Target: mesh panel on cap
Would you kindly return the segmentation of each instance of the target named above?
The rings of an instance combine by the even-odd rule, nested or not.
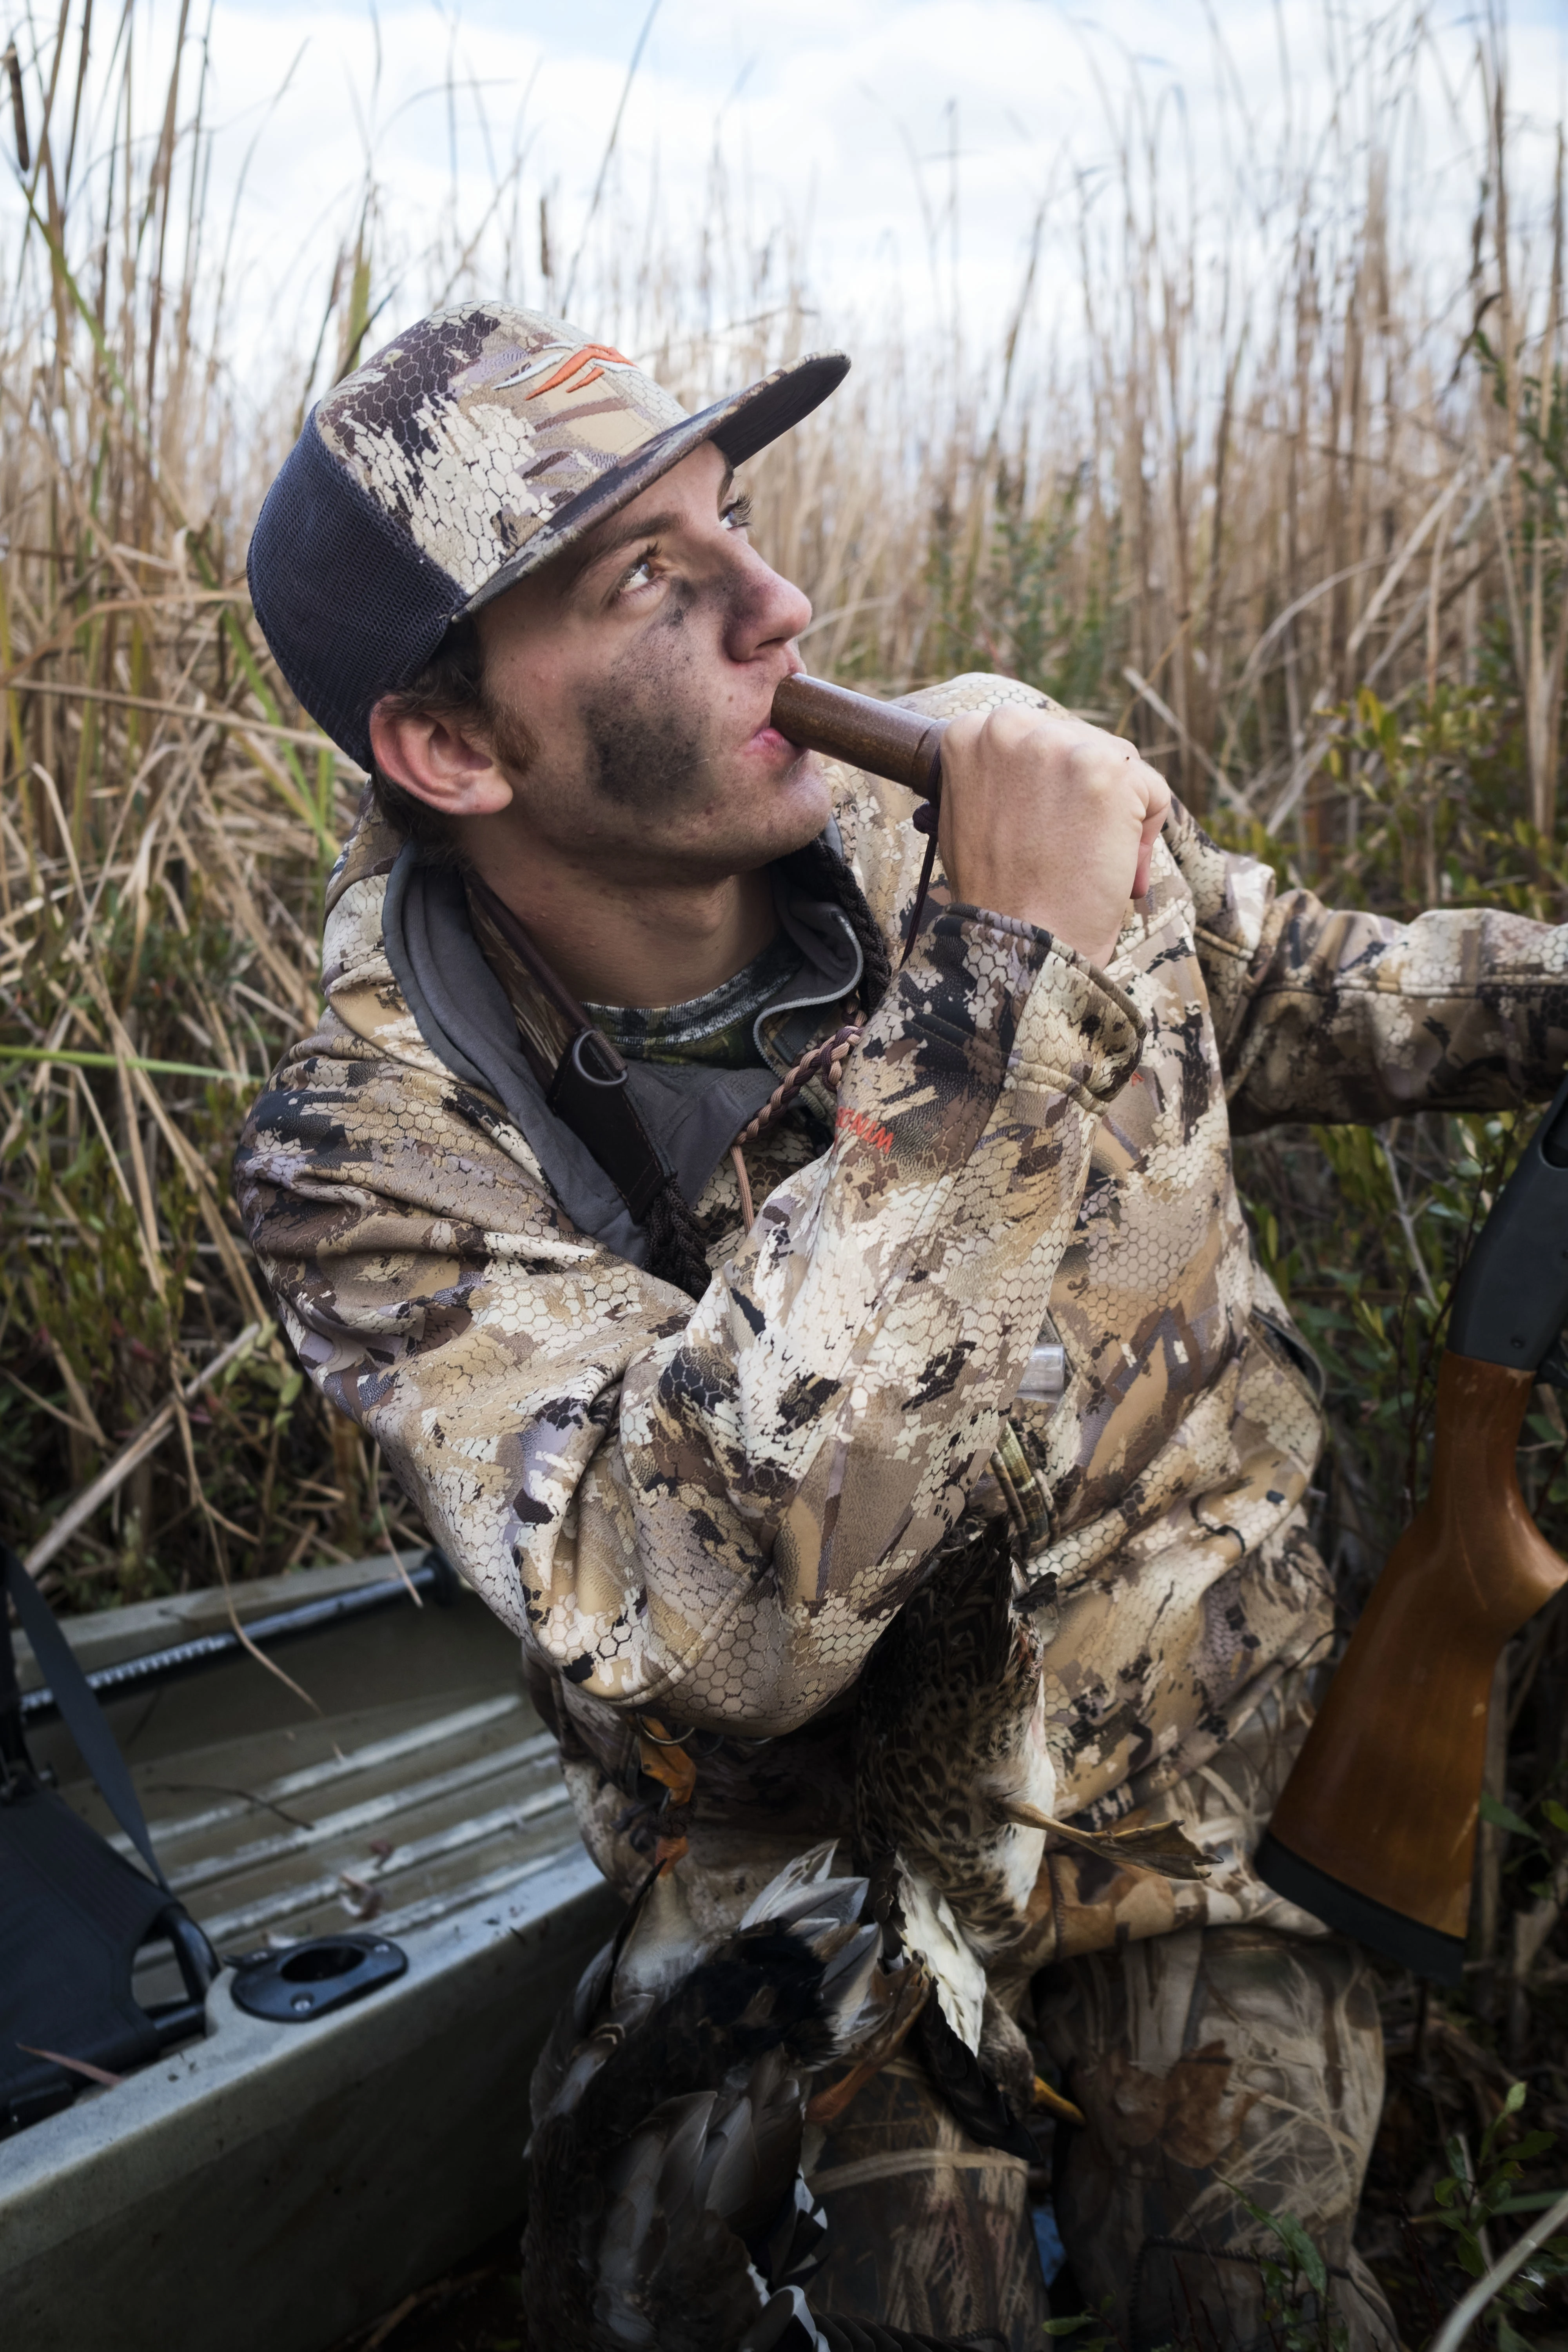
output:
[[[312,415],[270,488],[253,533],[247,571],[257,618],[287,681],[305,709],[358,765],[371,767],[368,714],[379,695],[413,678],[433,652],[463,597],[449,575],[418,551],[322,446]]]

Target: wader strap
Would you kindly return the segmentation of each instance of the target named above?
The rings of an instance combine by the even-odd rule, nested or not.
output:
[[[582,1141],[618,1191],[635,1222],[645,1224],[651,1203],[667,1181],[668,1172],[629,1097],[625,1062],[604,1034],[588,1024],[584,1025],[563,1056],[546,1094],[549,1106]]]

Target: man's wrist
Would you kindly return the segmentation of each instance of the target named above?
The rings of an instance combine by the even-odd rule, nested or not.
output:
[[[1097,965],[1104,965],[1114,953],[1121,929],[1120,918],[1109,933],[1094,932],[1081,916],[1053,907],[1045,897],[1005,908],[995,908],[990,900],[973,902],[1008,919],[1026,923]]]

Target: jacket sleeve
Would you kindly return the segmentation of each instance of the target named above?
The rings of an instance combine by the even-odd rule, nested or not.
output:
[[[773,1192],[698,1305],[582,1236],[553,1203],[525,1142],[495,1106],[444,1072],[388,1055],[334,1019],[292,1054],[250,1116],[236,1167],[243,1216],[303,1362],[326,1394],[374,1436],[433,1529],[495,1609],[557,1670],[600,1699],[762,1736],[802,1723],[847,1684],[963,1502],[1022,1372],[1077,1213],[1099,1114],[1137,1066],[1143,1029],[1131,1002],[1093,968],[1028,924],[952,906],[931,925],[870,1023],[844,1075],[834,1149]]]
[[[1218,849],[1178,804],[1164,835],[1194,894],[1198,948],[1215,1019],[1234,1131],[1244,1135],[1289,1119],[1373,1123],[1410,1111],[1502,1108],[1552,1093],[1568,1061],[1568,926],[1549,926],[1498,909],[1437,909],[1405,924],[1363,911],[1331,911],[1303,888],[1278,894],[1272,871],[1260,861]]]

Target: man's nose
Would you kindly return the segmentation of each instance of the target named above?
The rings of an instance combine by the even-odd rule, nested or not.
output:
[[[732,659],[743,662],[754,657],[769,646],[787,642],[800,635],[811,621],[813,607],[803,592],[777,572],[749,547],[736,550],[738,561],[732,579],[725,647]]]

